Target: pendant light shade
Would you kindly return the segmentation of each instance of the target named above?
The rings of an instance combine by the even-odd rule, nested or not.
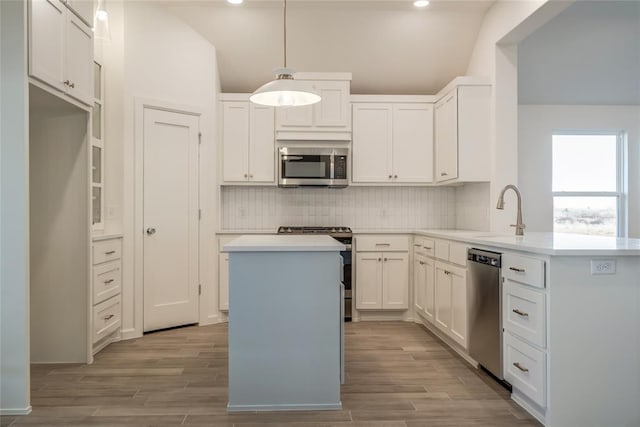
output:
[[[94,18],[94,26],[93,24],[94,37],[99,40],[110,42],[111,40],[111,35],[109,25],[108,16],[105,3],[106,0],[98,0],[97,5],[96,12]]]
[[[252,103],[263,105],[277,107],[281,106],[286,107],[310,105],[319,102],[321,99],[320,95],[313,90],[307,82],[294,80],[293,75],[295,71],[287,67],[287,0],[284,0],[284,68],[275,70],[277,77],[276,79],[263,85],[254,92],[249,98]]]
[[[267,83],[256,90],[250,97],[250,101],[257,104],[269,106],[300,106],[313,104],[319,102],[321,98],[306,82],[293,80],[293,70],[289,69],[278,69],[277,79]]]

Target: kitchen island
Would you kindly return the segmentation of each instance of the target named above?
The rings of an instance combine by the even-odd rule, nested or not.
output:
[[[436,269],[440,263],[444,269],[452,269],[441,259],[461,253],[472,247],[502,254],[501,291],[503,344],[502,348],[504,377],[513,387],[512,398],[547,426],[560,427],[640,426],[640,302],[640,240],[633,239],[537,232],[518,236],[496,233],[456,230],[422,230],[415,233],[431,240],[435,249]]]
[[[229,411],[310,410],[341,409],[340,388],[342,373],[342,305],[340,252],[345,246],[329,236],[244,235],[223,246],[229,255]]]

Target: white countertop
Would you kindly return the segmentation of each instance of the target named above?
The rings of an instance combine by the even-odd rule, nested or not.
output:
[[[341,251],[345,249],[344,245],[331,237],[326,235],[244,235],[239,237],[224,245],[224,250],[228,252],[284,252],[301,251],[305,252],[332,251]]]
[[[634,239],[545,232],[525,232],[525,236],[515,236],[515,234],[505,234],[488,232],[448,229],[450,230],[415,230],[417,234],[481,245],[549,255],[574,256],[640,256],[640,239]]]

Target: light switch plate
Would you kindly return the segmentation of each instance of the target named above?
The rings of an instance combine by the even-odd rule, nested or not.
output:
[[[607,260],[603,259],[599,260],[593,259],[591,261],[591,275],[597,275],[616,274],[616,260]]]

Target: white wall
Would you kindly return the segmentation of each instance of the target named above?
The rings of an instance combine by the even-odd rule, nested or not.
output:
[[[29,256],[28,155],[28,114],[26,21],[26,1],[0,1],[0,293],[0,415],[25,414],[30,411],[29,286]]]
[[[432,228],[454,228],[456,224],[456,192],[455,188],[387,187],[362,187],[352,186],[345,189],[310,188],[296,189],[285,189],[270,187],[231,187],[223,188],[221,196],[223,230],[266,230],[275,231],[277,227],[282,225],[305,226],[348,226],[357,230],[408,230]]]
[[[467,75],[489,77],[493,85],[491,120],[491,147],[493,154],[492,175],[488,202],[496,200],[501,189],[508,184],[517,184],[517,105],[517,43],[569,5],[571,2],[550,2],[546,0],[529,0],[517,1],[499,0],[489,10],[486,15],[467,69]],[[515,206],[515,199],[511,193],[506,198],[505,210],[490,209],[490,227],[492,231],[504,232],[510,229],[509,224],[513,223],[516,217]]]
[[[217,321],[217,276],[214,263],[209,261],[215,258],[216,198],[216,163],[215,159],[217,94],[219,90],[215,49],[209,42],[172,14],[160,2],[124,2],[123,13],[124,20],[123,103],[123,170],[124,174],[123,213],[123,333],[125,338],[141,335],[143,326],[142,281],[140,248],[135,247],[136,219],[140,212],[135,212],[136,198],[135,190],[137,173],[135,153],[135,103],[137,99],[149,99],[196,109],[202,111],[200,126],[203,135],[200,156],[201,207],[203,211],[200,233],[200,282],[203,286],[200,310],[200,324]]]
[[[536,231],[551,231],[553,227],[552,170],[552,154],[551,137],[554,131],[561,130],[626,130],[628,134],[628,163],[629,237],[640,238],[640,106],[529,105],[520,105],[519,110],[519,137],[518,180],[524,196],[524,220],[528,229]]]
[[[490,188],[490,183],[470,183],[455,188],[455,194],[456,202],[455,206],[456,220],[456,229],[487,231],[490,229],[490,209],[495,209],[495,205],[489,200]]]

